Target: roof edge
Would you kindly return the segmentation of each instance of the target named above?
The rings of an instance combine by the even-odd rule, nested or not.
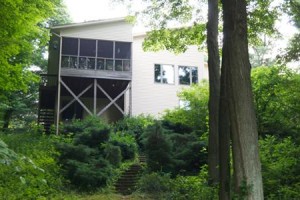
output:
[[[86,21],[77,23],[73,23],[61,25],[59,25],[51,27],[49,28],[55,30],[60,29],[69,28],[85,26],[91,25],[102,24],[116,22],[122,22],[122,21],[126,22],[126,18],[124,17],[120,17],[122,18],[116,18],[104,19],[98,20]]]

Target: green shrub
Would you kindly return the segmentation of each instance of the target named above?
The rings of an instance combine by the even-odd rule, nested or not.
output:
[[[125,131],[125,133],[121,132],[116,132],[118,133],[111,134],[111,136],[109,142],[110,143],[116,146],[120,147],[123,161],[124,160],[130,160],[134,159],[138,151],[138,147],[135,139],[132,135],[128,135]]]
[[[60,174],[60,168],[55,158],[58,154],[54,147],[54,144],[56,140],[54,137],[37,134],[1,134],[0,137],[9,145],[7,146],[0,142],[1,153],[0,160],[1,158],[0,167],[0,196],[4,199],[37,199],[54,197],[63,190],[63,184],[65,181]],[[2,156],[5,151],[6,156]],[[9,146],[12,149],[8,149]]]
[[[169,174],[162,173],[162,174],[154,172],[151,172],[153,173],[143,175],[140,179],[138,183],[138,190],[144,193],[150,194],[162,195],[165,193],[169,193],[171,190],[171,183],[172,181]]]
[[[145,151],[147,157],[147,161],[148,167],[150,171],[158,172],[162,171],[167,173],[171,173],[174,177],[176,174],[180,174],[191,175],[198,174],[201,166],[205,164],[207,159],[207,154],[203,150],[206,146],[206,142],[201,140],[194,132],[190,133],[176,133],[171,130],[167,130],[162,126],[161,122],[157,121],[154,125],[148,127],[145,133],[143,134]]]
[[[68,131],[72,130],[74,134],[74,140],[70,143],[62,143],[57,145],[57,148],[60,152],[59,161],[62,166],[64,173],[65,177],[71,182],[71,184],[77,187],[77,189],[84,191],[88,191],[96,189],[99,187],[105,186],[111,175],[113,164],[119,165],[119,160],[111,160],[110,159],[111,163],[104,158],[108,156],[108,149],[105,153],[105,145],[108,141],[111,131],[109,126],[98,118],[93,117],[85,120],[78,121],[74,121],[74,124],[68,124],[67,129]]]
[[[121,163],[122,159],[121,148],[119,146],[115,146],[112,144],[107,144],[105,147],[105,154],[106,154],[105,156],[106,160],[107,160],[113,165],[118,167]]]
[[[148,127],[145,133],[143,134],[145,151],[147,158],[147,165],[150,170],[150,171],[157,172],[168,172],[172,171],[174,162],[172,153],[171,151],[172,145],[166,134],[166,130],[162,128],[161,122],[157,121],[156,121],[154,125]]]
[[[201,168],[199,175],[195,176],[178,176],[174,179],[172,181],[172,189],[170,194],[169,195],[168,199],[177,200],[183,200],[187,199],[192,200],[213,200],[218,199],[218,189],[214,187],[209,186],[207,182],[208,178],[208,174],[207,165],[206,165]]]
[[[129,117],[125,117],[121,120],[114,124],[114,132],[121,132],[125,135],[130,135],[134,137],[135,138],[138,145],[139,149],[143,151],[143,145],[141,136],[149,125],[152,125],[154,122],[154,118],[148,115],[149,116],[142,115],[138,115],[140,116]]]
[[[208,81],[204,81],[199,84],[193,86],[182,90],[178,95],[180,100],[186,103],[185,107],[178,107],[174,109],[170,110],[166,110],[163,119],[168,123],[175,128],[175,132],[179,133],[181,128],[185,129],[189,128],[200,133],[198,134],[200,135],[208,131],[207,121],[208,123],[208,96],[209,98]]]
[[[267,136],[259,141],[260,147],[260,154],[262,165],[262,170],[264,189],[264,194],[267,199],[300,199],[300,162],[299,158],[300,152],[300,147],[293,142],[290,137],[283,139],[279,139],[274,136]]]

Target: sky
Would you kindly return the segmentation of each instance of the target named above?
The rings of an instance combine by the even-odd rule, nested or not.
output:
[[[125,6],[118,5],[117,3],[110,3],[113,1],[109,0],[64,0],[66,7],[67,5],[67,10],[71,17],[74,23],[75,22],[80,22],[94,20],[112,18],[125,17],[127,14],[127,10]]]

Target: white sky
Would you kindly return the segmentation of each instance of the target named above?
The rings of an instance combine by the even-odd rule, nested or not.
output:
[[[125,17],[128,13],[126,7],[124,6],[119,5],[116,3],[113,4],[111,0],[64,0],[66,7],[67,5],[67,10],[71,17],[74,23],[75,22],[80,22],[94,20],[112,18]]]

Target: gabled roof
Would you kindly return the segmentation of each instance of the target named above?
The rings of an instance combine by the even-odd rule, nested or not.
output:
[[[116,22],[126,22],[125,18],[123,16],[122,18],[118,18],[104,19],[98,20],[88,21],[77,23],[73,23],[61,25],[56,26],[52,27],[50,28],[54,30],[69,28],[76,27],[77,27],[93,25],[109,23]]]

